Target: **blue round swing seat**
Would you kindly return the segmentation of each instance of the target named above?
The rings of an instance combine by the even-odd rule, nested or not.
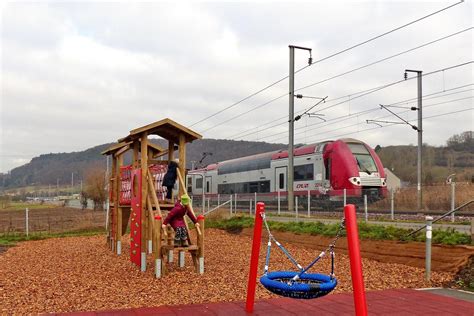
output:
[[[262,276],[260,279],[261,284],[268,290],[275,294],[282,296],[299,299],[311,299],[321,297],[328,294],[336,287],[337,283],[336,278],[321,274],[309,274],[303,273],[297,281],[291,282],[292,278],[300,272],[286,271],[275,271]]]

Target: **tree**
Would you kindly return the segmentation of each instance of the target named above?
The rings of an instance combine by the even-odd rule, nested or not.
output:
[[[105,182],[105,170],[97,166],[90,168],[86,170],[85,175],[85,188],[84,192],[87,197],[93,201],[94,206],[94,210],[99,210],[103,211],[104,207],[104,203],[106,199]]]
[[[80,197],[80,201],[82,210],[86,209],[88,205],[88,197],[85,191],[83,191],[85,190],[81,191]]]

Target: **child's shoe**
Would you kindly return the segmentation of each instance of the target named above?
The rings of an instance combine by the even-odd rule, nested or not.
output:
[[[182,245],[181,240],[176,240],[175,238],[174,242],[174,246],[177,247],[183,246]]]
[[[184,247],[188,247],[188,245],[189,245],[187,240],[181,240],[181,246]]]

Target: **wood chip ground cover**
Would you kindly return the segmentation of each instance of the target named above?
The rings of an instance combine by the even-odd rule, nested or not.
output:
[[[58,238],[20,243],[0,255],[0,314],[30,314],[62,312],[104,310],[179,304],[192,304],[223,301],[245,301],[251,242],[249,237],[227,233],[219,230],[209,229],[206,233],[205,275],[196,274],[192,266],[190,255],[187,255],[185,268],[179,269],[176,262],[169,265],[170,273],[160,280],[154,278],[151,256],[149,257],[147,271],[143,273],[129,262],[127,238],[124,238],[123,256],[115,256],[106,246],[104,236]],[[363,258],[365,286],[367,290],[374,290],[394,288],[414,288],[438,286],[452,279],[454,274],[443,272],[432,272],[432,282],[424,282],[424,270],[400,264],[383,263]],[[340,254],[336,252],[336,274],[339,283],[334,293],[351,292],[350,268],[348,256]],[[285,245],[298,261],[305,265],[320,253],[309,248],[299,246],[296,239],[293,243]],[[292,269],[292,265],[276,247],[272,251],[270,270]],[[313,268],[314,272],[328,273],[330,269],[330,261],[327,257]],[[256,299],[275,297],[258,284]],[[261,249],[260,271],[262,271],[266,247],[264,242]]]

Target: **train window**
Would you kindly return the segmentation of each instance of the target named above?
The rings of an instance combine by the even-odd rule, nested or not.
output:
[[[285,174],[281,173],[279,175],[279,189],[284,189],[284,175]]]
[[[250,182],[249,185],[249,193],[253,193],[258,192],[259,185],[258,182]]]
[[[312,164],[307,164],[305,165],[295,166],[294,169],[294,181],[304,181],[313,180],[314,178],[314,165]]]
[[[331,161],[331,159],[327,159],[324,161],[325,167],[325,178],[326,180],[330,180]]]
[[[196,178],[196,183],[195,185],[196,189],[202,189],[203,185],[203,179],[201,178]]]
[[[209,193],[210,191],[210,181],[206,181],[206,193]]]
[[[369,173],[376,172],[378,171],[374,161],[372,157],[370,155],[366,154],[354,154],[354,155],[356,159],[359,170],[365,172]]]
[[[262,169],[266,169],[270,168],[271,160],[271,156],[262,158],[240,161],[230,162],[222,164],[218,169],[218,173],[219,175],[232,173],[243,172]]]
[[[259,184],[259,191],[257,192],[261,193],[265,193],[270,192],[270,181],[260,181]]]
[[[187,190],[188,192],[192,192],[192,177],[187,177]]]

